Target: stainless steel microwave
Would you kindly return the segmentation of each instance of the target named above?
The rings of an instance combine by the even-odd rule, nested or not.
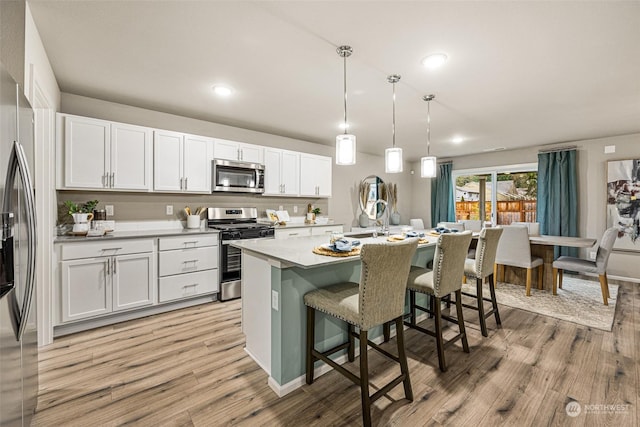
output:
[[[231,161],[227,160],[212,160],[212,192],[239,192],[264,193],[264,165],[255,163]]]

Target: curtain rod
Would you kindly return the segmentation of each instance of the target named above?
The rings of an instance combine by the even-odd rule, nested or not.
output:
[[[565,151],[576,150],[577,148],[577,146],[562,146],[564,147],[560,147],[543,150],[539,150],[538,154],[539,153],[547,153],[552,152]]]
[[[451,164],[454,162],[451,160],[447,160],[449,161],[438,161],[437,164],[440,165]]]

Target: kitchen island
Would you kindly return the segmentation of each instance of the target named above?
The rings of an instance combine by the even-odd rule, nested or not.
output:
[[[303,297],[307,292],[341,282],[359,282],[361,266],[359,256],[345,257],[334,257],[319,255],[312,252],[313,248],[329,242],[326,236],[290,238],[286,240],[264,239],[237,242],[231,243],[242,250],[242,329],[246,337],[245,351],[269,374],[269,385],[280,397],[304,384],[305,365],[306,315]],[[316,349],[327,349],[346,341],[347,333],[346,323],[317,312],[316,319]],[[431,237],[428,243],[420,244],[412,261],[413,265],[424,266],[433,259],[437,237]],[[363,245],[368,243],[383,242],[385,237],[359,239]],[[371,337],[381,339],[382,327],[369,332]],[[319,376],[326,371],[327,367],[317,362],[316,372]],[[347,359],[343,354],[338,363]]]

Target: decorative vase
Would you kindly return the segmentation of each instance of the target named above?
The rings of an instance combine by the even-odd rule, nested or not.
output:
[[[359,226],[362,228],[367,228],[369,225],[369,219],[368,215],[364,212],[361,212],[358,219]]]
[[[390,224],[393,225],[399,225],[400,223],[400,214],[397,212],[395,212],[391,214],[390,219]]]

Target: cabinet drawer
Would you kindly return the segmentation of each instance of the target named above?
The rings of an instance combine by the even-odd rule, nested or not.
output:
[[[311,233],[313,236],[328,235],[332,233],[333,232],[343,232],[343,228],[340,224],[340,226],[312,227],[311,228]]]
[[[211,270],[166,277],[159,278],[159,302],[164,302],[218,291],[218,269]]]
[[[139,253],[153,252],[154,248],[154,239],[142,239],[140,240],[113,240],[96,242],[68,243],[63,244],[61,248],[61,256],[62,260],[66,260],[86,258],[92,258],[106,256],[110,256]]]
[[[286,230],[280,230],[282,229],[275,230],[275,239],[283,239],[299,237],[307,236],[311,236],[311,229],[308,227],[302,227]]]
[[[210,235],[196,235],[188,236],[164,237],[159,239],[159,251],[182,249],[185,249],[201,247],[214,246],[218,246],[218,234],[212,234]]]
[[[159,252],[159,276],[164,276],[187,273],[217,268],[218,264],[218,247],[207,247],[169,251]]]

